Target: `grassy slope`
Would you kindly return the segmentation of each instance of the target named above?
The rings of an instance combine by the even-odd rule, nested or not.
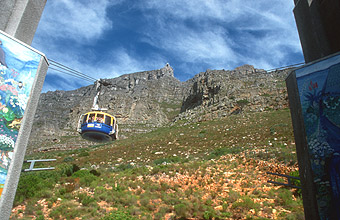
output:
[[[137,135],[124,140],[118,140],[112,144],[100,145],[85,149],[30,155],[29,158],[57,158],[56,171],[51,171],[47,174],[41,173],[36,175],[53,184],[42,185],[33,195],[27,195],[27,189],[18,190],[16,204],[26,205],[17,207],[13,212],[13,219],[23,216],[35,215],[41,218],[49,216],[53,219],[57,219],[61,216],[70,219],[81,216],[85,219],[102,219],[105,215],[109,219],[125,219],[135,217],[139,219],[167,219],[171,216],[183,218],[209,219],[213,218],[228,219],[251,218],[258,219],[265,218],[297,219],[303,217],[303,210],[301,198],[294,195],[294,190],[267,184],[266,171],[270,171],[288,174],[296,169],[296,158],[289,110],[235,115],[222,119],[188,124],[184,121],[178,123],[174,126],[161,128],[149,133]],[[73,173],[72,164],[90,169],[95,169],[102,174],[98,177],[83,170]],[[34,186],[33,174],[24,174],[20,181],[23,185],[28,178]],[[51,172],[55,173],[55,177],[51,177]],[[114,212],[108,217],[110,211]]]

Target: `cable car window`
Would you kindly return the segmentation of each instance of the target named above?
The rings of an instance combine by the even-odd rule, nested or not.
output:
[[[104,115],[102,114],[97,114],[97,118],[96,119],[98,123],[104,123]]]
[[[83,119],[82,124],[86,123],[87,117],[89,115],[85,114],[83,117]]]
[[[111,117],[107,116],[105,118],[105,124],[111,126]]]
[[[88,123],[90,123],[94,122],[95,118],[95,114],[93,113],[91,114],[90,114],[88,119]]]

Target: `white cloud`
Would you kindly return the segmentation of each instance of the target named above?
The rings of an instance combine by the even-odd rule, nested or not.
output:
[[[120,49],[112,51],[108,57],[102,62],[105,64],[101,67],[102,71],[105,71],[106,75],[102,75],[107,77],[104,78],[113,78],[110,74],[108,77],[107,73],[112,73],[116,77],[123,74],[131,73],[149,70],[163,68],[158,64],[166,65],[166,60],[158,54],[154,54],[148,57],[144,57],[142,60],[135,55],[129,53],[125,48],[120,48]]]
[[[37,49],[43,52],[48,58],[63,64],[92,77],[96,78],[96,72],[90,72],[96,68],[90,60],[94,60],[94,55],[88,51],[84,51],[84,45],[92,44],[102,37],[104,33],[112,28],[112,21],[109,19],[107,11],[110,7],[121,2],[123,0],[117,0],[113,1],[107,0],[89,1],[60,0],[56,1],[49,1],[47,2],[34,39],[32,45]],[[81,85],[88,85],[89,82],[80,80],[71,76],[50,69],[48,72],[48,78],[53,78],[54,81],[45,81],[43,92],[51,90],[68,90],[77,88]]]
[[[247,63],[257,66],[261,65],[272,68],[278,65],[282,65],[292,51],[296,53],[301,52],[301,49],[296,29],[292,11],[293,7],[293,2],[288,2],[284,0],[277,0],[271,3],[263,0],[246,0],[242,1],[236,0],[189,0],[185,1],[177,0],[170,0],[165,2],[160,0],[150,0],[145,2],[140,6],[145,12],[150,28],[143,28],[144,34],[150,38],[145,41],[156,47],[164,49],[172,53],[177,54],[187,62],[195,62],[199,65],[200,62],[205,62],[211,66],[221,66],[222,63],[226,67]]]
[[[241,11],[239,7],[234,7],[240,1],[236,0],[223,1],[219,0],[188,0],[184,1],[178,0],[169,0],[165,1],[159,0],[148,0],[143,2],[140,6],[141,8],[146,10],[153,9],[158,11],[160,15],[167,16],[171,16],[178,19],[188,19],[203,20],[209,18],[211,18],[225,21],[230,20],[240,15]]]
[[[71,39],[76,41],[80,44],[87,43],[100,37],[105,30],[109,30],[112,26],[112,22],[107,18],[107,9],[113,4],[119,1],[102,0],[94,1],[85,1],[63,0],[59,0],[57,1],[48,1],[44,10],[42,19],[39,25],[39,37],[43,38],[64,39]]]
[[[226,58],[231,60],[236,58],[236,54],[232,50],[230,46],[231,42],[229,41],[228,37],[225,32],[221,28],[204,30],[197,30],[189,28],[182,24],[169,24],[162,27],[156,27],[159,32],[157,35],[153,34],[155,29],[149,31],[148,38],[143,39],[150,44],[156,47],[164,49],[171,52],[175,56],[177,56],[185,62],[213,62],[220,59],[226,60]]]
[[[258,68],[268,69],[292,63],[289,56],[293,53],[302,53],[292,11],[294,5],[293,1],[277,0],[269,2],[265,0],[185,0],[146,0],[132,3],[124,0],[73,1],[69,0],[59,0],[57,1],[48,1],[35,38],[33,44],[36,48],[46,54],[48,58],[52,59],[71,67],[95,78],[113,78],[122,74],[161,68],[168,60],[174,60],[179,64],[173,67],[176,75],[176,68],[187,75],[198,73],[194,71],[206,71],[201,68],[221,69],[232,69],[240,65],[248,63]],[[115,27],[117,23],[122,30],[122,34],[131,29],[136,33],[131,44],[116,45],[102,53],[96,51],[101,42],[110,42],[106,39],[102,41],[105,36],[115,37],[110,31],[115,30],[115,34],[122,35]],[[60,82],[60,89],[71,89],[79,87],[79,83],[67,76],[59,75],[68,83]],[[114,17],[109,13],[119,13],[118,5],[128,4],[129,9],[124,11],[124,19],[118,20],[120,16]],[[139,54],[137,48],[141,42],[150,46],[155,51]],[[136,13],[140,20],[136,21],[138,26],[128,26],[135,22],[134,17]],[[119,37],[111,40],[120,41]],[[124,23],[127,19],[129,23]]]

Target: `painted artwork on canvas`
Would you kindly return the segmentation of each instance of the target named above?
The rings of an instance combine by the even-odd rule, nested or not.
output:
[[[296,75],[299,93],[307,138],[310,160],[313,172],[314,182],[316,189],[316,195],[319,211],[320,219],[340,219],[340,127],[340,55],[338,55],[297,70]]]
[[[41,55],[33,51],[24,45],[0,33],[0,196],[4,186],[13,154],[15,145],[19,132],[21,122],[23,118],[25,109],[27,105],[29,96],[33,85],[41,57]]]

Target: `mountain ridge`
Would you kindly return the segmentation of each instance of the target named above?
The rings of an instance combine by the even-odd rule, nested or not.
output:
[[[284,81],[289,69],[281,70],[270,73],[260,69],[256,69],[250,65],[244,65],[233,70],[209,70],[197,74],[192,78],[184,82],[179,81],[174,76],[172,67],[167,63],[163,68],[155,70],[145,71],[127,74],[111,79],[104,79],[111,84],[102,88],[99,100],[99,106],[108,109],[109,114],[115,115],[119,124],[121,138],[126,138],[137,133],[144,133],[161,126],[181,120],[208,120],[220,117],[226,117],[230,114],[234,114],[243,111],[260,111],[286,108],[288,104]],[[33,125],[28,147],[29,151],[85,147],[94,144],[81,139],[75,130],[80,115],[90,111],[96,91],[94,87],[90,85],[74,90],[49,92],[41,94]]]

